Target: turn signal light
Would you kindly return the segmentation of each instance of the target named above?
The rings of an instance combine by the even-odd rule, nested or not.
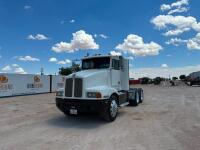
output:
[[[62,91],[57,91],[56,94],[56,96],[62,97],[64,92]]]
[[[101,98],[101,93],[97,92],[96,94],[96,98]]]
[[[101,98],[101,93],[99,92],[88,92],[87,95],[88,98]]]

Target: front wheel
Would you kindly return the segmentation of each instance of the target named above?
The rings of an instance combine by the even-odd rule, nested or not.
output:
[[[106,121],[110,122],[115,120],[117,116],[118,112],[118,110],[117,97],[114,95],[113,94],[110,98],[109,102],[108,102],[106,107],[104,111],[104,116],[103,116]]]

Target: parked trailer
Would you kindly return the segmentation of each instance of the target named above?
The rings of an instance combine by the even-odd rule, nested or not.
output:
[[[144,96],[143,95],[143,91],[141,88],[129,89],[129,61],[121,56],[110,56],[112,55],[100,56],[96,56],[84,57],[82,60],[82,70],[78,72],[73,73],[66,77],[65,82],[65,86],[57,91],[56,98],[56,106],[66,115],[76,115],[83,112],[89,112],[87,111],[98,112],[106,121],[114,121],[117,116],[118,108],[125,106],[129,104],[132,106],[136,106],[143,101]]]
[[[133,85],[140,84],[140,80],[130,79],[129,81],[129,85]]]
[[[43,93],[56,92],[58,88],[62,88],[64,84],[64,76],[52,75],[42,75],[24,74],[13,74],[1,73],[0,76],[0,97],[12,96],[23,95],[36,94]]]

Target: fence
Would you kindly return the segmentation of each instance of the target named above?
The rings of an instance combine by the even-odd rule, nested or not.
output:
[[[0,74],[0,97],[12,96],[21,95],[35,94],[44,93],[48,93],[55,92],[58,88],[62,88],[64,85],[64,76],[50,75],[38,75],[24,74],[26,75],[20,74],[6,74],[2,73],[4,74]]]

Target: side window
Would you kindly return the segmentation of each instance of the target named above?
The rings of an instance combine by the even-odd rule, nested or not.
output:
[[[112,68],[116,70],[120,70],[120,66],[119,61],[120,60],[112,59]]]

